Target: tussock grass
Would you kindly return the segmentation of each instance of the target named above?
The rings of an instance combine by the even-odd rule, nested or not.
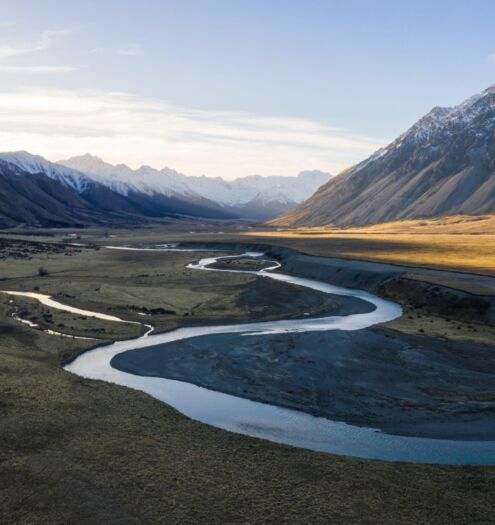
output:
[[[438,268],[446,270],[457,270],[495,275],[495,233],[435,233],[426,228],[419,233],[415,228],[405,232],[401,230],[392,232],[376,227],[377,229],[357,231],[353,230],[320,230],[255,231],[243,233],[246,239],[255,239],[268,241],[308,251],[313,254],[401,264],[405,265]]]
[[[372,461],[320,454],[224,432],[188,419],[170,407],[142,393],[98,381],[86,380],[63,371],[59,364],[94,343],[50,336],[11,320],[9,298],[0,296],[0,523],[140,523],[438,523],[491,523],[495,510],[495,467],[479,468],[418,465]],[[65,250],[32,253],[29,258],[13,259],[8,254],[0,263],[3,289],[41,290],[73,305],[141,319],[131,306],[164,307],[177,311],[177,315],[159,314],[152,319],[162,330],[176,326],[180,321],[211,322],[245,319],[254,304],[240,297],[254,285],[251,276],[184,271],[184,265],[192,255],[142,254],[81,249],[66,257]],[[78,333],[91,333],[92,319],[67,319],[52,313],[57,322],[68,323]],[[129,327],[117,323],[112,329],[111,338],[129,337]],[[43,263],[50,275],[39,278],[37,268]],[[268,290],[272,302],[279,286]],[[22,306],[39,314],[27,300]],[[257,303],[263,291],[259,289],[254,294]],[[279,303],[291,303],[283,295]],[[295,312],[301,307],[294,301]]]

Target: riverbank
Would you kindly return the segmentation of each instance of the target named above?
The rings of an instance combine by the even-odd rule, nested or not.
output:
[[[112,358],[112,366],[127,373],[184,381],[225,393],[299,410],[355,425],[380,429],[391,434],[451,440],[492,441],[495,437],[495,398],[491,389],[495,378],[490,368],[494,347],[462,342],[445,343],[443,339],[405,334],[395,330],[371,327],[354,331],[334,330],[330,332],[241,336],[229,333],[205,335],[154,345],[149,341],[146,348],[131,349]],[[298,269],[304,275],[317,273],[320,279],[327,282],[335,271],[329,260],[304,256],[304,266]],[[278,253],[284,271],[286,265],[293,268],[300,262],[300,254]],[[229,267],[222,262],[229,259],[207,259],[208,268]],[[375,278],[380,284],[384,279],[379,273]],[[359,276],[370,281],[360,268]],[[301,330],[310,329],[302,323]],[[380,268],[382,274],[388,268]]]
[[[495,441],[495,399],[492,388],[495,378],[490,370],[494,349],[479,345],[451,343],[448,348],[438,339],[404,336],[395,331],[383,329],[282,334],[244,337],[237,334],[208,335],[129,351],[116,355],[110,364],[119,370],[147,377],[160,377],[188,382],[216,391],[298,410],[354,425],[379,429],[390,434],[450,440]]]
[[[7,297],[0,301],[0,364],[2,375],[0,390],[1,423],[0,428],[0,521],[27,523],[162,523],[165,516],[170,523],[278,523],[283,522],[312,523],[344,522],[357,523],[489,523],[493,516],[495,496],[495,468],[464,468],[369,461],[316,453],[224,432],[187,419],[176,411],[142,393],[99,381],[86,380],[62,371],[59,364],[94,343],[54,337],[32,329],[10,318]],[[239,305],[238,300],[252,279],[236,275],[216,280],[214,272],[185,272],[185,260],[166,255],[148,257],[127,253],[113,254],[83,249],[69,257],[67,247],[47,252],[25,246],[11,250],[19,255],[7,255],[1,263],[2,287],[32,289],[38,285],[43,293],[70,295],[64,299],[77,306],[142,320],[139,314],[159,308],[176,311],[175,316],[161,311],[150,314],[162,331],[177,326],[177,321],[203,323],[233,322],[246,317],[248,305]],[[75,330],[93,335],[91,320],[73,319]],[[104,340],[129,338],[116,325],[111,337],[101,334]],[[37,276],[38,266],[48,267],[49,278]],[[269,290],[268,297],[276,299],[277,286]],[[103,243],[109,244],[103,232],[99,232]],[[202,297],[195,300],[191,288]]]
[[[149,244],[182,242],[234,247],[241,251],[250,245],[268,253],[272,247],[277,254],[284,251],[297,254],[294,271],[303,268],[305,255],[325,257],[328,266],[333,266],[332,279],[336,284],[364,289],[398,302],[404,307],[404,318],[393,322],[390,327],[412,335],[424,335],[480,344],[494,344],[495,330],[491,324],[495,319],[494,299],[495,295],[495,251],[495,237],[492,233],[475,230],[450,231],[443,228],[437,233],[428,226],[420,225],[421,231],[386,233],[380,238],[375,234],[344,232],[293,236],[274,231],[256,232],[252,229],[245,231],[222,225],[222,233],[216,232],[213,225],[184,222],[171,228],[150,227],[138,229],[140,242]],[[110,234],[97,229],[77,230],[78,241],[100,245],[111,244],[135,243],[136,229],[113,229]],[[46,241],[67,240],[72,231],[51,230],[44,232],[29,232]],[[484,312],[487,308],[492,313],[488,324]],[[318,280],[319,272],[311,275]]]

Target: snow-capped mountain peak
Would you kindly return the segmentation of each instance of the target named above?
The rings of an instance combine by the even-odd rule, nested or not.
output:
[[[439,132],[443,133],[447,136],[454,134],[456,130],[463,129],[472,124],[480,115],[484,115],[489,111],[495,109],[495,84],[482,92],[472,96],[458,105],[453,107],[435,107],[398,138],[398,139],[385,149],[386,152],[408,143],[425,145],[431,137]]]
[[[170,168],[156,169],[146,165],[134,170],[123,164],[115,165],[109,164],[96,157],[87,154],[60,162],[60,164],[79,170],[105,184],[125,196],[132,191],[142,192],[149,195],[156,194],[202,199],[207,199],[241,214],[248,213],[252,203],[256,201],[256,213],[264,215],[271,213],[268,209],[262,213],[259,207],[269,203],[276,203],[277,210],[291,207],[305,200],[320,186],[329,180],[330,174],[315,170],[300,173],[297,177],[265,177],[258,175],[247,176],[228,181],[220,177],[194,176],[187,176]]]
[[[0,159],[16,166],[26,172],[31,174],[42,173],[53,179],[61,182],[65,185],[74,189],[80,194],[88,187],[89,179],[86,175],[77,170],[50,162],[38,155],[33,155],[25,151],[15,151],[17,152],[0,153]]]
[[[150,208],[150,214],[157,205],[161,210],[163,199],[174,200],[173,209],[187,210],[192,204],[195,210],[199,208],[209,214],[212,210],[225,216],[263,219],[275,215],[293,207],[308,197],[331,177],[328,173],[316,171],[301,172],[297,177],[265,177],[254,175],[227,181],[219,177],[188,176],[166,167],[159,170],[147,165],[132,169],[124,164],[112,165],[95,156],[87,154],[56,163],[51,162],[40,156],[23,151],[0,154],[0,159],[19,170],[19,173],[42,174],[60,182],[65,186],[74,190],[80,195],[95,192],[101,196],[103,187],[113,192],[112,200],[117,195],[130,201],[145,201]]]
[[[491,87],[453,107],[435,107],[389,145],[379,150],[366,160],[346,170],[326,184],[304,203],[272,223],[281,226],[318,226],[328,224],[343,226],[370,224],[393,220],[459,214],[475,214],[495,211],[495,85]]]

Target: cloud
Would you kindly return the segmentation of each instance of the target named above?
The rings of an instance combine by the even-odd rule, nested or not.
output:
[[[65,36],[71,33],[71,30],[67,29],[52,31],[44,31],[39,38],[35,41],[24,43],[6,44],[0,45],[0,58],[14,57],[37,52],[49,49],[60,37]]]
[[[121,48],[115,50],[114,53],[117,54],[127,56],[141,56],[143,55],[143,51],[141,45],[138,43],[133,43],[125,46]]]
[[[0,143],[5,151],[23,149],[56,160],[88,151],[114,163],[124,162],[134,167],[144,164],[160,167],[167,165],[191,175],[218,175],[228,178],[257,173],[265,175],[294,175],[304,169],[318,168],[335,173],[361,160],[387,142],[359,136],[320,122],[287,116],[266,116],[243,112],[207,111],[173,105],[165,101],[140,97],[126,93],[91,90],[24,89],[0,92]]]
[[[20,57],[34,53],[50,49],[55,44],[58,39],[71,33],[71,29],[64,29],[55,31],[44,31],[37,40],[30,42],[7,44],[0,45],[0,59],[7,59],[7,63],[12,57]],[[8,63],[6,64],[0,64],[0,73],[9,74],[38,74],[61,73],[69,72],[78,69],[78,66],[70,65],[20,65]]]
[[[487,58],[488,62],[491,63],[495,63],[495,53],[490,53]]]
[[[15,74],[19,73],[32,74],[60,73],[71,72],[80,68],[77,66],[66,65],[54,66],[8,66],[0,65],[0,73],[10,73]]]

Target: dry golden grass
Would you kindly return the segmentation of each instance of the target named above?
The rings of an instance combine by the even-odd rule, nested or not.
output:
[[[434,267],[443,269],[467,271],[495,275],[495,215],[475,216],[456,216],[425,220],[392,222],[360,228],[337,229],[333,228],[302,228],[291,230],[263,231],[254,231],[243,233],[247,237],[266,238],[279,244],[292,241],[294,246],[303,249],[305,244],[311,243],[321,255],[333,256],[419,266]]]
[[[495,214],[486,214],[484,215],[456,215],[424,219],[406,220],[401,220],[382,223],[368,226],[340,228],[329,225],[327,226],[308,228],[295,228],[289,231],[299,232],[304,235],[312,235],[325,234],[329,232],[338,233],[397,233],[436,234],[495,234]]]
[[[363,231],[373,232],[396,233],[407,233],[448,234],[495,234],[495,215],[486,215],[474,216],[458,215],[420,220],[397,221],[375,225],[369,227]]]
[[[319,239],[328,241],[327,250],[319,250],[321,255],[340,257],[347,257],[356,259],[386,262],[416,266],[434,267],[444,269],[486,273],[495,275],[495,235],[425,235],[403,234],[343,234],[327,233],[318,235]],[[253,232],[245,235],[260,237],[268,237],[278,244],[280,239],[296,239],[302,236],[297,232]]]
[[[331,227],[303,229],[298,229],[298,231],[304,231],[308,233],[326,232],[330,231],[338,233],[344,232],[363,233],[391,233],[440,234],[495,234],[495,214],[473,216],[463,215],[454,215],[450,216],[425,219],[394,221],[362,227],[335,228]]]

